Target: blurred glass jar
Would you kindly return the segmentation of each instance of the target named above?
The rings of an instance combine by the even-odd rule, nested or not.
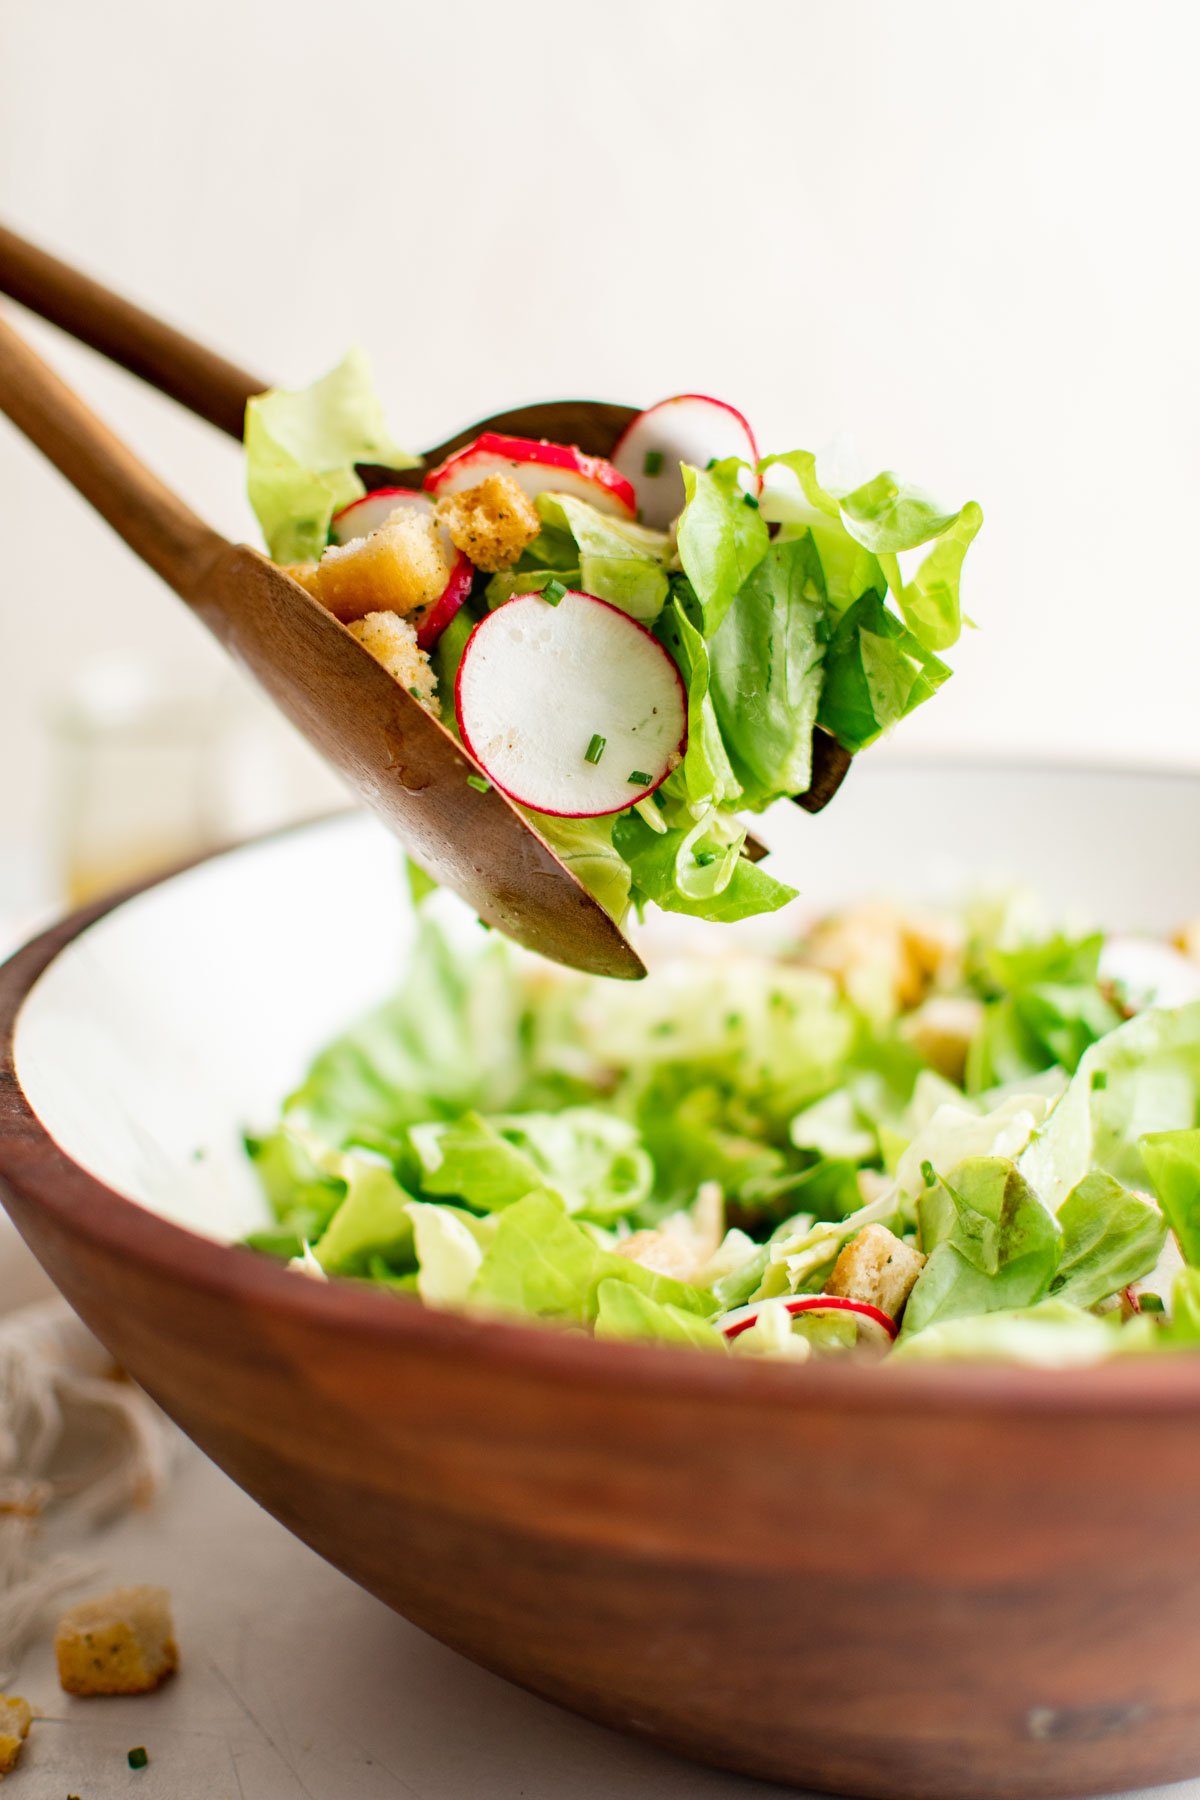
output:
[[[78,673],[53,716],[56,798],[55,823],[57,871],[63,899],[73,907],[217,848],[233,835],[229,804],[235,714],[228,689],[130,657],[114,657],[93,662]]]

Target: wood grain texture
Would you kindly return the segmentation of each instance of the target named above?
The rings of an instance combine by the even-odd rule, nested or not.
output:
[[[892,1800],[1044,1800],[1180,1779],[1200,1772],[1200,1358],[1161,1358],[1077,1372],[761,1365],[457,1318],[347,1283],[308,1282],[263,1259],[192,1237],[94,1181],[46,1135],[22,1094],[13,1059],[12,1028],[24,995],[57,952],[103,907],[54,928],[0,971],[0,1183],[16,1223],[53,1278],[117,1357],[244,1488],[319,1552],[425,1629],[482,1664],[584,1714],[706,1762],[833,1792]]]

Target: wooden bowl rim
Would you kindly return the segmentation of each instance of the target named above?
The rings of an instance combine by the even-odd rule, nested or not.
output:
[[[71,1158],[45,1128],[21,1086],[15,1063],[15,1031],[23,1004],[49,965],[93,925],[133,899],[203,865],[326,822],[337,813],[270,832],[202,856],[70,913],[30,940],[0,967],[0,1184],[73,1235],[198,1291],[260,1305],[268,1311],[379,1345],[435,1354],[460,1363],[483,1359],[485,1366],[627,1399],[710,1396],[714,1405],[773,1404],[787,1410],[924,1413],[929,1411],[1101,1415],[1200,1412],[1200,1353],[1133,1357],[1085,1368],[1049,1371],[995,1364],[888,1367],[830,1360],[801,1366],[710,1356],[675,1347],[599,1342],[550,1328],[439,1311],[347,1281],[320,1282],[298,1276],[271,1259],[205,1238],[155,1213],[94,1177]]]

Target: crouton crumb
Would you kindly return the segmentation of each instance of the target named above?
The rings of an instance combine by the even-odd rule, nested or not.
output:
[[[10,1773],[16,1765],[32,1722],[32,1713],[29,1703],[21,1697],[0,1694],[0,1777]]]
[[[395,510],[378,530],[342,546],[330,545],[313,574],[301,573],[307,565],[298,565],[289,570],[331,613],[346,624],[376,612],[387,611],[407,617],[425,612],[442,593],[451,572],[435,519],[425,510],[407,506]]]
[[[349,630],[385,670],[435,716],[439,715],[440,708],[436,693],[436,679],[427,654],[417,644],[416,632],[412,622],[388,611],[377,611],[350,623]]]
[[[539,532],[542,524],[532,500],[511,476],[498,472],[474,487],[444,497],[438,502],[437,515],[457,549],[463,552],[475,566],[489,573],[512,567]]]
[[[81,1696],[139,1694],[153,1691],[178,1667],[178,1656],[167,1591],[163,1587],[145,1585],[120,1588],[72,1608],[60,1619],[54,1639],[60,1684],[66,1692]]]
[[[933,994],[906,1018],[901,1025],[901,1035],[927,1064],[948,1080],[961,1084],[964,1078],[969,1050],[983,1023],[984,1004],[974,996]]]
[[[825,1293],[859,1301],[876,1307],[897,1320],[925,1263],[925,1257],[882,1225],[870,1224],[859,1231],[843,1249],[825,1286]]]

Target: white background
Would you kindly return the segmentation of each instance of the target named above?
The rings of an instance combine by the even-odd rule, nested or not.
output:
[[[982,5],[953,0],[504,0],[209,0],[194,9],[147,0],[4,0],[0,10],[0,214],[269,377],[305,382],[358,338],[372,350],[397,434],[418,446],[481,414],[528,397],[575,393],[648,401],[685,387],[725,395],[750,414],[765,448],[819,447],[837,432],[952,501],[978,497],[987,519],[968,564],[967,602],[981,629],[960,647],[957,679],[898,735],[897,746],[1199,763],[1197,582],[1191,556],[1200,468],[1196,419],[1200,237],[1196,228],[1198,11],[1182,4],[1055,0]],[[0,855],[36,836],[45,815],[48,761],[40,724],[66,673],[100,649],[133,644],[188,660],[216,659],[198,626],[1,423]],[[45,332],[38,338],[153,463],[220,526],[250,532],[233,446]]]

